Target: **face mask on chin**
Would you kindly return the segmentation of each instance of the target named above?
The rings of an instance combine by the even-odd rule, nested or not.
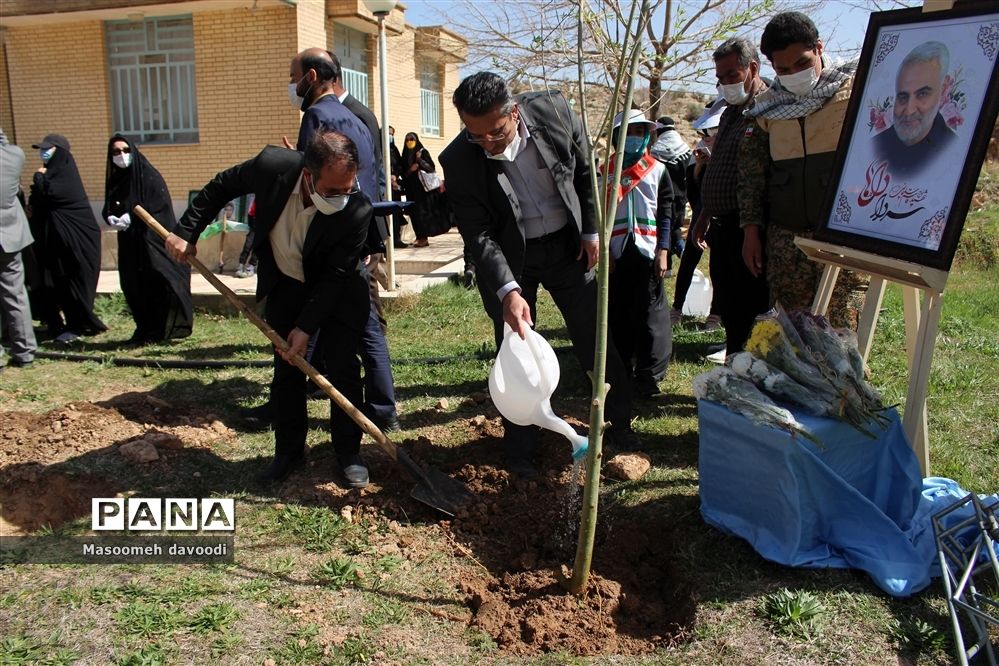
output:
[[[818,81],[819,76],[814,67],[811,67],[794,74],[786,75],[778,75],[778,79],[782,87],[793,94],[799,97],[803,97],[812,91]]]
[[[341,211],[345,208],[350,197],[350,194],[337,195],[329,197],[320,196],[314,189],[311,180],[311,175],[306,179],[310,197],[317,211],[325,215],[332,215]]]
[[[112,156],[112,160],[115,165],[120,168],[124,169],[129,167],[132,161],[132,157],[130,153],[124,153]]]
[[[728,104],[735,106],[743,104],[749,97],[749,92],[745,90],[745,81],[733,84],[719,84],[717,87],[718,91]]]

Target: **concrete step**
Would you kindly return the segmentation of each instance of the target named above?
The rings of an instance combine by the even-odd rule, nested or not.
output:
[[[400,248],[394,250],[397,288],[391,291],[382,290],[381,295],[383,299],[418,293],[431,286],[445,282],[464,271],[463,243],[456,229],[452,229],[446,234],[431,238],[429,248]],[[213,312],[232,314],[235,310],[201,274],[192,271],[191,281],[192,299],[195,307]],[[255,307],[256,277],[240,278],[229,272],[215,274],[226,286],[233,290],[245,304],[251,307]],[[98,295],[108,295],[121,292],[118,270],[101,270],[97,291]]]

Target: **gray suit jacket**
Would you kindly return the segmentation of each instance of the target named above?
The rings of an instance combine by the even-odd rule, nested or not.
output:
[[[462,131],[439,156],[445,172],[446,191],[466,247],[475,263],[477,278],[484,293],[495,294],[500,287],[521,277],[525,254],[525,237],[521,219],[521,209],[513,188],[500,162],[487,159],[481,147],[468,141]],[[582,129],[581,121],[557,90],[519,94],[515,99],[537,149],[551,173],[578,234],[593,234],[597,232],[588,162],[589,145]]]
[[[17,196],[19,181],[25,160],[24,152],[18,147],[8,143],[5,134],[0,129],[0,250],[6,253],[15,253],[22,250],[33,242],[25,213]]]

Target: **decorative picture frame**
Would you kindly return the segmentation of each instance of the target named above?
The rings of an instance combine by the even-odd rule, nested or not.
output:
[[[999,6],[992,0],[963,0],[950,10],[924,13],[920,8],[875,13],[871,15],[836,156],[836,161],[815,239],[946,271],[951,265],[999,110]]]
[[[227,220],[245,224],[248,223],[248,215],[249,205],[253,198],[253,194],[240,197],[229,202],[233,207],[233,216]],[[199,194],[201,190],[189,190],[187,203],[189,208],[193,202],[195,197]],[[215,219],[221,219],[222,211],[221,210]]]

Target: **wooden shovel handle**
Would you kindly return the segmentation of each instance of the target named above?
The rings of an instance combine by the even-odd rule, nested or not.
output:
[[[318,371],[300,355],[296,354],[291,359],[291,363],[301,370],[318,386],[346,413],[394,460],[399,462],[401,457],[404,464],[413,474],[417,473],[410,466],[419,470],[419,477],[423,477],[425,473],[372,422],[344,396]],[[250,308],[194,255],[189,255],[186,260],[199,272],[244,316],[262,332],[279,351],[287,351],[289,345],[281,336]],[[146,224],[165,240],[170,233],[142,207],[138,205],[133,210]]]

